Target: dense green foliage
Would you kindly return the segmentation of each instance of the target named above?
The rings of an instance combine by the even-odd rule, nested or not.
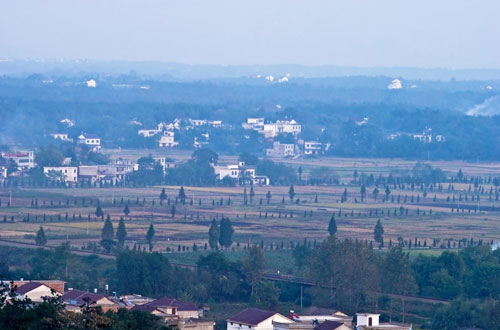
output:
[[[286,84],[264,84],[245,79],[238,80],[191,82],[144,81],[136,76],[111,76],[99,82],[99,88],[91,89],[81,86],[82,77],[53,77],[54,83],[48,84],[42,83],[47,77],[34,75],[27,78],[1,77],[0,82],[0,117],[6,119],[0,133],[0,144],[31,146],[55,143],[47,132],[68,132],[73,139],[83,131],[99,134],[105,147],[139,148],[156,148],[156,138],[143,138],[136,133],[139,128],[152,128],[162,121],[171,122],[175,117],[185,120],[189,118],[222,120],[227,126],[223,129],[208,127],[179,131],[175,136],[180,148],[193,148],[193,138],[202,139],[202,134],[210,134],[207,147],[218,152],[237,154],[244,152],[261,152],[271,144],[256,132],[243,130],[240,125],[249,117],[264,117],[269,120],[293,118],[303,125],[302,139],[332,143],[329,154],[338,156],[401,157],[416,159],[444,159],[499,160],[499,116],[485,117],[466,116],[465,112],[496,97],[498,92],[484,89],[485,84],[495,85],[495,82],[467,81],[462,82],[412,81],[418,88],[387,91],[388,77],[357,77],[310,79],[298,79]],[[428,127],[432,129],[432,133],[446,136],[446,142],[424,143],[403,134],[419,134]],[[151,88],[147,91],[136,88],[115,88],[112,84],[148,84]],[[60,121],[66,118],[74,120],[76,126],[69,127]],[[367,124],[357,126],[356,119],[369,117]],[[404,133],[391,140],[388,135]],[[184,168],[184,173],[193,173],[191,168]]]

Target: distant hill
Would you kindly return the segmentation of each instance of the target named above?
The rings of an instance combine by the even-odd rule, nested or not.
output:
[[[269,65],[251,65],[231,66],[209,65],[193,65],[176,63],[160,62],[99,61],[83,60],[5,60],[0,60],[0,75],[17,75],[26,76],[32,73],[48,74],[52,76],[79,75],[87,73],[114,74],[136,74],[164,80],[198,80],[222,78],[265,77],[271,76],[277,80],[288,75],[293,78],[313,78],[359,76],[379,76],[398,77],[406,79],[421,80],[500,80],[500,69],[461,69],[457,70],[442,68],[383,67],[345,67],[328,65],[322,66],[307,66],[291,64]]]

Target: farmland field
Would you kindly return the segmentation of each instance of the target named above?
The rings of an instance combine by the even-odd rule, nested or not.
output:
[[[328,235],[327,227],[331,216],[335,216],[338,227],[338,237],[371,241],[376,220],[381,220],[385,230],[384,239],[395,243],[399,240],[418,241],[421,247],[448,245],[455,248],[462,239],[489,242],[500,239],[500,202],[488,192],[497,188],[491,183],[481,183],[480,201],[452,201],[453,194],[447,189],[449,183],[442,183],[443,189],[423,192],[419,187],[390,186],[390,198],[383,202],[384,188],[379,186],[380,194],[376,199],[372,194],[373,186],[367,188],[367,197],[362,202],[359,185],[353,182],[354,169],[361,175],[402,175],[410,171],[416,162],[401,160],[351,159],[326,158],[283,161],[295,168],[302,167],[304,179],[320,167],[331,167],[340,179],[339,185],[295,185],[295,195],[293,201],[288,196],[289,186],[254,186],[254,195],[245,206],[243,194],[245,187],[185,187],[187,198],[184,205],[177,199],[180,186],[160,186],[145,188],[32,188],[0,189],[0,238],[32,243],[39,227],[43,226],[48,239],[48,245],[55,246],[68,239],[74,248],[86,247],[91,242],[99,242],[104,219],[95,217],[96,206],[100,204],[106,217],[111,216],[115,230],[120,217],[124,217],[127,229],[127,246],[146,245],[145,234],[151,222],[155,228],[154,249],[158,251],[189,251],[194,244],[203,249],[208,239],[207,231],[213,218],[229,217],[235,229],[233,248],[237,250],[248,244],[263,244],[267,247],[291,247],[290,242],[321,241]],[[455,175],[459,168],[468,176],[492,177],[500,174],[500,164],[491,163],[431,162],[431,166],[440,168],[449,176]],[[454,195],[465,194],[470,188],[470,183],[454,183]],[[168,200],[159,201],[161,188],[165,188]],[[235,157],[221,157],[220,162],[231,162]],[[168,156],[181,159],[186,156],[181,153]],[[130,215],[124,216],[125,204],[130,208]],[[343,202],[341,196],[347,188],[347,200]],[[268,204],[266,196],[268,190],[272,196]],[[171,211],[175,205],[175,215]]]

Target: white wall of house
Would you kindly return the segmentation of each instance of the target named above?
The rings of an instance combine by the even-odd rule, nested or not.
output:
[[[30,291],[23,295],[23,297],[27,297],[30,299],[34,302],[41,302],[44,300],[41,298],[46,297],[53,296],[51,290],[48,286],[42,285]],[[58,293],[54,294],[57,295],[61,295]]]
[[[293,321],[289,319],[278,313],[275,314],[275,315],[261,322],[255,326],[230,322],[228,319],[227,326],[227,330],[273,330],[274,326],[273,325],[273,321],[281,323],[293,323]]]
[[[356,316],[356,324],[359,326],[379,326],[379,314],[361,313],[357,313]]]
[[[64,182],[77,182],[78,180],[78,168],[76,167],[44,167],[43,170],[45,175],[49,174],[51,171],[60,172],[63,178],[64,178]]]

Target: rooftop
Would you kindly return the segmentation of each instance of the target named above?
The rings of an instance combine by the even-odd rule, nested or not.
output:
[[[236,323],[240,323],[250,325],[257,325],[263,321],[277,314],[276,312],[263,310],[255,308],[247,308],[229,319],[227,321]]]
[[[27,282],[26,284],[22,285],[16,289],[16,293],[20,295],[23,295],[43,285],[42,283],[38,282]]]

